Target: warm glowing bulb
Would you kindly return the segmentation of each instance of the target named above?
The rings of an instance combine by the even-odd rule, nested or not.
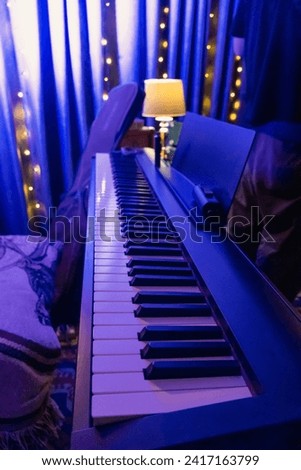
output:
[[[40,165],[36,164],[38,165],[35,165],[33,169],[34,171],[34,173],[39,174],[41,173],[41,170]]]
[[[102,40],[101,38],[101,44],[104,46],[106,46],[108,43],[107,39],[103,38]]]
[[[209,50],[213,47],[209,44],[206,46],[207,50]]]
[[[109,78],[108,77],[104,77],[104,82],[108,82],[109,80]]]
[[[237,118],[237,114],[235,113],[231,113],[229,117],[229,118],[231,121],[235,121]]]
[[[167,48],[168,46],[168,40],[167,42],[166,40],[162,42],[162,46],[163,48]]]
[[[24,97],[24,93],[20,91],[17,93],[17,95],[19,98],[23,98]]]
[[[235,110],[238,110],[240,107],[240,101],[238,100],[234,102],[233,106]]]
[[[167,73],[163,73],[162,75],[162,79],[163,77],[164,79],[168,78],[168,74]]]
[[[27,150],[24,150],[24,154],[25,156],[29,156],[31,153],[29,149],[25,149]]]
[[[14,110],[14,118],[18,120],[23,121],[25,118],[25,111],[23,107],[19,102],[15,107]]]
[[[166,24],[162,22],[161,24],[160,22],[160,29],[165,29],[166,28]]]
[[[112,62],[112,58],[108,57],[106,60],[106,63],[109,65],[111,65],[113,61]]]
[[[110,2],[106,2],[105,6],[106,4],[106,7],[108,7],[110,6]]]
[[[161,55],[158,59],[158,62],[162,63],[164,60],[164,59]]]
[[[236,87],[240,87],[242,82],[241,81],[240,79],[237,79],[235,82]]]
[[[240,65],[238,68],[237,66],[237,72],[240,73],[244,70],[243,69]]]
[[[38,209],[41,207],[40,203],[37,202],[35,205],[35,208]]]
[[[169,8],[167,7],[165,7],[164,10],[163,10],[165,14],[168,14],[169,12]]]
[[[231,98],[234,98],[236,96],[235,92],[231,92],[230,95]]]
[[[205,73],[205,78],[209,78],[209,73]]]
[[[210,18],[213,18],[215,16],[214,13],[210,13],[209,17],[210,15]]]
[[[236,61],[240,61],[241,60],[241,56],[237,55],[236,54],[235,59]]]
[[[34,187],[33,189],[33,186],[28,186],[28,190],[31,191],[33,191]]]
[[[110,98],[109,97],[107,93],[103,93],[102,98],[105,102],[106,101]]]

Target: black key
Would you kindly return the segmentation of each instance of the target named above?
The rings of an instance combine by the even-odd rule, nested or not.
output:
[[[134,246],[127,249],[126,248],[125,254],[129,256],[172,256],[180,256],[182,255],[182,251],[178,248],[170,247],[163,248],[151,247],[144,247]]]
[[[227,356],[231,355],[231,349],[228,343],[221,341],[151,341],[140,351],[141,359],[178,358],[207,357]]]
[[[182,258],[165,258],[159,259],[161,258],[151,257],[152,256],[146,257],[137,256],[132,258],[126,263],[127,268],[128,267],[132,267],[137,265],[156,266],[168,266],[172,268],[173,267],[180,266],[178,267],[188,266],[188,265],[187,261]]]
[[[133,183],[134,182],[128,182],[130,183],[126,186],[117,185],[115,189],[115,194],[119,196],[124,196],[133,195],[137,196],[145,194],[152,194],[148,187],[144,185],[145,186],[138,186]]]
[[[170,240],[179,241],[178,238],[177,234],[175,232],[167,231],[161,231],[159,232],[149,225],[148,226],[144,231],[139,228],[137,223],[137,229],[125,230],[126,231],[121,230],[121,231],[126,238],[131,239],[142,237],[144,235],[149,235],[151,238],[151,240],[164,240],[168,242]]]
[[[142,216],[145,212],[148,213],[155,214],[158,216],[162,216],[162,210],[157,206],[153,207],[149,207],[141,205],[139,208],[138,204],[136,207],[127,207],[124,205],[123,207],[119,207],[118,210],[122,213],[131,213],[136,216],[139,217],[142,213]]]
[[[162,212],[158,210],[153,210],[139,209],[135,210],[127,209],[122,209],[120,210],[119,211],[120,215],[126,217],[130,218],[134,218],[134,221],[136,221],[138,216],[143,217],[144,220],[153,220],[161,216]]]
[[[168,304],[183,303],[187,304],[194,303],[202,303],[206,300],[203,294],[196,292],[172,292],[164,291],[166,292],[158,291],[139,291],[132,299],[133,304],[154,303],[170,303]]]
[[[160,275],[173,272],[172,273],[172,275],[181,276],[191,276],[193,275],[191,269],[188,267],[181,268],[179,267],[173,267],[173,268],[162,266],[135,266],[135,267],[131,269],[128,273],[129,276],[134,276],[139,274],[143,274]]]
[[[138,334],[138,339],[141,341],[171,340],[190,340],[213,339],[222,339],[223,337],[222,331],[220,327],[213,325],[207,325],[203,326],[195,325],[188,325],[183,326],[179,325],[148,325],[141,330]]]
[[[145,236],[144,239],[139,239],[139,238],[128,240],[124,243],[124,247],[127,248],[135,246],[148,247],[152,247],[165,248],[179,246],[177,242],[178,241],[173,240],[167,241],[157,241],[145,240]]]
[[[241,374],[239,365],[236,360],[205,360],[199,361],[195,360],[187,361],[176,361],[153,361],[148,367],[143,370],[145,380],[168,379],[194,378],[211,377],[236,376]]]
[[[134,183],[139,184],[137,183],[145,184],[146,182],[145,178],[141,174],[141,173],[135,171],[131,173],[125,173],[121,174],[114,171],[113,172],[113,180],[116,181],[116,184],[125,185],[129,182],[131,181]]]
[[[134,276],[130,282],[130,286],[193,286],[198,285],[194,276],[187,276],[159,275],[155,275],[139,274]]]
[[[153,210],[159,208],[158,204],[150,202],[144,203],[143,202],[137,203],[124,202],[119,204],[119,208],[133,209],[134,210],[140,209]]]
[[[125,230],[130,229],[135,229],[139,227],[140,229],[145,228],[149,228],[150,225],[148,219],[147,219],[142,215],[136,215],[131,218],[121,223],[121,229]],[[167,218],[162,215],[160,215],[155,218],[152,222],[151,226],[152,230],[160,231],[162,228],[162,230],[173,231],[173,230],[174,229],[170,230],[167,224]]]
[[[119,196],[116,198],[118,203],[129,203],[133,204],[140,203],[157,203],[156,199],[153,196],[149,195],[144,195],[139,197],[127,196]]]
[[[207,303],[195,304],[153,304],[142,304],[137,307],[134,311],[134,315],[137,317],[204,317],[211,316],[212,313],[210,308]]]

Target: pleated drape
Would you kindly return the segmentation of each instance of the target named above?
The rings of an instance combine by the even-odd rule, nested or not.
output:
[[[2,212],[0,226],[1,233],[24,233],[27,229],[27,218],[39,211],[47,215],[50,206],[58,205],[61,197],[71,186],[93,120],[102,103],[107,77],[104,39],[114,41],[115,55],[111,70],[120,83],[134,81],[143,86],[144,79],[158,77],[158,57],[160,45],[160,21],[163,5],[168,6],[168,32],[167,73],[169,77],[183,79],[188,111],[202,113],[207,48],[209,15],[213,0],[117,0],[108,2],[95,0],[0,0],[0,173],[0,192]],[[210,115],[226,120],[233,61],[231,49],[230,25],[236,0],[220,0],[214,79],[212,90]],[[19,127],[25,127],[28,148],[20,149]],[[114,6],[114,26],[107,24],[107,8]],[[23,106],[24,122],[19,125],[15,114]],[[29,163],[24,173],[27,155]]]

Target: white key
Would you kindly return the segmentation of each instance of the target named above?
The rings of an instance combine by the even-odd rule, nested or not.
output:
[[[138,340],[137,334],[145,325],[216,325],[214,317],[136,318],[132,312],[139,306],[132,304],[132,299],[138,291],[199,292],[199,287],[167,287],[153,286],[133,287],[129,285],[128,268],[126,264],[131,257],[125,255],[123,244],[125,240],[120,239],[116,240],[116,224],[106,221],[105,226],[95,225],[94,266],[94,300],[92,360],[92,415],[95,424],[148,414],[172,411],[250,396],[250,393],[242,377],[231,377],[221,378],[149,381],[144,379],[142,369],[149,364],[149,360],[141,359],[140,351],[146,343]],[[103,157],[101,168],[97,165],[96,182],[106,180],[106,195],[102,199],[98,192],[95,198],[102,202],[96,207],[96,217],[100,212],[101,208],[108,207],[105,211],[105,217],[116,217],[116,199],[109,165],[104,165]],[[180,256],[171,259],[182,260]]]
[[[247,387],[240,387],[236,388],[224,388],[183,391],[162,391],[155,393],[148,392],[113,394],[98,394],[92,396],[91,412],[93,420],[95,426],[111,422],[118,421],[132,417],[137,417],[157,413],[164,413],[213,404],[250,397],[251,395]]]

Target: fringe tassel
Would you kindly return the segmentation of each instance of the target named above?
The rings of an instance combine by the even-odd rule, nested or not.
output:
[[[64,418],[57,405],[52,398],[49,398],[45,407],[44,413],[42,415],[35,423],[21,430],[9,432],[5,431],[0,431],[0,449],[5,450],[46,450],[52,448],[52,444],[59,436],[59,432],[63,424]]]

